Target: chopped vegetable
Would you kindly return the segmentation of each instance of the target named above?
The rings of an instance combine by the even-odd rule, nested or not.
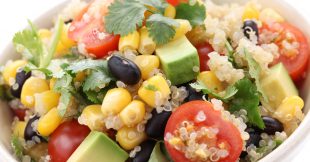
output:
[[[176,7],[176,18],[179,19],[184,19],[188,20],[193,27],[194,27],[205,24],[204,23],[204,21],[206,17],[206,9],[204,5],[199,3],[197,0],[196,3],[193,5],[189,3],[182,3],[177,6]],[[190,11],[192,12],[187,12]]]

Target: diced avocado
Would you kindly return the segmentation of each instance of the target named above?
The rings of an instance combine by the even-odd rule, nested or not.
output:
[[[185,36],[181,36],[183,37],[177,39],[157,48],[156,50],[156,54],[160,59],[162,68],[165,74],[170,81],[171,81],[172,85],[177,85],[181,84],[186,83],[194,79],[195,79],[199,72],[199,68],[200,66],[198,53],[196,49],[189,41]]]
[[[261,83],[262,88],[269,100],[269,103],[263,103],[264,106],[268,108],[269,107],[273,109],[274,110],[278,109],[277,108],[286,97],[293,96],[297,96],[298,95],[298,91],[288,73],[286,69],[282,63],[279,63],[271,68],[270,71],[266,77],[262,78]]]
[[[151,154],[150,158],[148,162],[168,162],[167,158],[165,156],[162,152],[160,146],[161,143],[159,142],[158,141],[154,148]]]
[[[117,143],[113,141],[107,136],[103,133],[95,131],[94,131],[90,133],[80,145],[70,157],[67,162],[120,162],[124,162],[128,158],[128,154],[117,145]]]

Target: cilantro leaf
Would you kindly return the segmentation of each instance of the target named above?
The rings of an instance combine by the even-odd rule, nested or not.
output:
[[[84,93],[88,100],[92,102],[94,104],[101,104],[108,90],[116,87],[115,82],[110,82],[109,85],[104,88],[99,90],[100,91],[91,90],[85,91],[83,90]]]
[[[227,89],[223,92],[217,93],[210,89],[200,81],[195,82],[197,83],[191,83],[190,86],[195,89],[198,90],[203,90],[201,91],[205,94],[211,95],[218,99],[219,99],[225,102],[229,102],[227,101],[229,100],[239,91],[235,88],[237,87],[231,86],[227,87]]]
[[[255,83],[258,91],[262,96],[265,102],[268,102],[268,98],[265,94],[260,83],[260,75],[262,70],[259,64],[256,62],[246,48],[245,50],[244,48],[245,57],[248,63],[249,73],[251,77],[251,78],[255,79]]]
[[[143,87],[147,90],[154,91],[158,91],[159,90],[155,85],[149,84]]]
[[[245,78],[240,80],[234,85],[238,90],[238,91],[234,96],[230,103],[229,111],[233,112],[238,111],[241,109],[245,109],[247,112],[247,116],[249,120],[249,124],[250,123],[262,129],[264,129],[265,126],[259,111],[259,94],[257,91],[256,87],[249,79]]]
[[[64,89],[63,89],[60,91],[61,95],[59,101],[58,107],[57,107],[59,115],[63,117],[67,111],[68,108],[70,104],[70,102],[72,95],[69,91],[70,90]]]
[[[206,9],[204,5],[199,3],[200,2],[196,2],[194,5],[192,5],[188,3],[180,3],[176,8],[176,19],[184,19],[188,20],[193,27],[198,26],[204,24],[204,20],[206,19]]]
[[[107,16],[105,16],[105,25],[106,31],[110,33],[114,33],[115,35],[120,34],[121,36],[125,36],[133,32],[138,28],[136,27],[141,27],[144,18],[144,14],[147,9],[145,5],[137,0],[117,0],[109,6],[109,10]]]
[[[107,61],[105,60],[97,60],[87,59],[83,59],[85,60],[80,60],[72,63],[65,69],[73,72],[71,73],[76,73],[89,69],[96,70],[100,69],[102,70],[106,70],[107,68]]]
[[[148,29],[150,35],[156,44],[161,45],[169,42],[174,36],[176,32],[174,28],[179,26],[179,23],[175,20],[164,16],[160,14],[152,14],[147,20],[146,25]]]
[[[97,88],[101,88],[99,89],[106,87],[106,85],[108,85],[112,79],[109,75],[102,71],[92,71],[90,75],[86,78],[83,87],[83,91],[95,90]]]
[[[144,5],[153,7],[154,8],[160,11],[161,14],[164,14],[165,9],[168,5],[165,0],[140,0]]]
[[[14,154],[20,159],[22,159],[23,155],[23,151],[24,149],[22,145],[18,136],[13,136],[11,140],[11,145],[14,150]]]

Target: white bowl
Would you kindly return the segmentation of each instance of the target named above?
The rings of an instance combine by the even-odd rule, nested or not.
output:
[[[302,147],[302,143],[304,138],[307,134],[310,129],[310,114],[307,114],[310,108],[310,73],[306,79],[305,83],[301,89],[300,94],[305,101],[305,106],[304,111],[307,115],[301,124],[295,132],[281,145],[275,150],[261,160],[262,162],[279,161],[291,161],[294,156]],[[309,38],[310,34],[310,27],[309,20],[305,19],[299,11],[282,0],[260,0],[259,2],[264,6],[270,7],[276,10],[289,22],[300,28]],[[0,140],[0,160],[7,161],[16,161],[13,154],[10,144],[12,113],[6,103],[0,101],[0,119],[1,127]],[[40,27],[51,27],[53,18],[58,14],[68,1],[65,2],[46,12],[34,21],[35,24]],[[19,57],[19,54],[16,54],[11,42],[9,43],[5,49],[5,50],[1,52],[0,63],[1,65],[5,64],[7,60],[13,60]],[[242,3],[248,0],[213,0],[218,3],[233,2],[237,2]]]

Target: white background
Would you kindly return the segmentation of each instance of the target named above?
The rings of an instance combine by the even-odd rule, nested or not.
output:
[[[59,3],[65,0],[8,0],[6,1],[2,1],[0,8],[0,52],[5,47],[7,43],[11,40],[14,33],[19,30],[26,26],[27,22],[27,19],[33,20],[45,11]],[[301,145],[303,145],[299,153],[294,161],[299,162],[310,161],[309,155],[310,151],[310,136],[305,138],[305,142]],[[304,0],[282,0],[287,1],[300,10],[304,15],[310,19],[310,1]],[[0,156],[0,162],[1,160],[1,154]],[[1,52],[0,55],[1,58]]]

